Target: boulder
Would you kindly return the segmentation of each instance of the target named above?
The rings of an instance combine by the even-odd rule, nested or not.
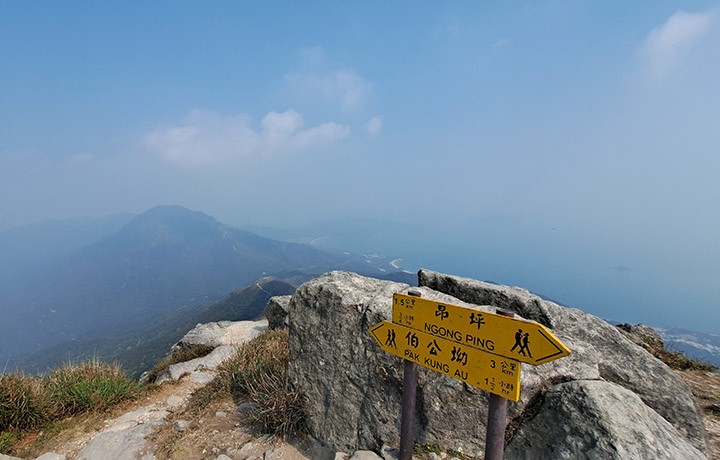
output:
[[[267,320],[260,320],[256,321],[224,321],[199,324],[185,335],[173,348],[188,346],[205,346],[216,347],[224,345],[239,345],[253,338],[266,330],[267,330]]]
[[[534,417],[518,429],[505,452],[506,458],[523,459],[666,459],[701,460],[707,457],[692,446],[675,428],[656,412],[650,408],[633,392],[613,383],[600,381],[577,380],[556,385],[545,394],[542,406]]]
[[[206,380],[214,377],[214,371],[222,364],[233,357],[238,346],[256,337],[267,329],[267,321],[263,319],[256,321],[241,321],[235,322],[225,321],[202,324],[198,324],[194,329],[190,331],[176,344],[171,348],[170,359],[175,353],[179,354],[183,348],[204,347],[212,351],[204,356],[170,365],[158,374],[154,381],[158,384],[168,381],[177,380],[187,374],[196,375],[201,379],[196,381]],[[201,377],[205,373],[205,378]]]
[[[346,452],[369,449],[379,452],[383,444],[398,446],[402,385],[402,360],[380,349],[367,331],[380,321],[391,319],[392,295],[397,292],[407,293],[409,285],[363,277],[352,273],[331,272],[302,285],[291,298],[288,307],[290,357],[289,376],[295,387],[306,395],[305,407],[311,435],[328,448]],[[666,419],[680,435],[702,451],[706,450],[702,421],[688,389],[667,367],[599,318],[543,300],[524,290],[494,285],[423,271],[420,275],[420,294],[425,298],[493,312],[499,307],[513,310],[520,316],[540,322],[550,328],[573,352],[570,356],[538,367],[523,365],[521,401],[509,404],[511,423],[506,436],[512,436],[544,406],[543,398],[547,391],[562,383],[577,380],[606,380],[614,382],[639,396],[643,403]],[[435,444],[446,450],[460,451],[472,456],[481,456],[484,449],[487,414],[487,394],[483,391],[424,368],[419,368],[415,440],[421,444]],[[591,416],[586,423],[596,423]]]
[[[23,460],[19,458],[7,455],[0,453],[0,460]]]
[[[419,284],[478,305],[487,305],[510,310],[522,317],[534,320],[546,326],[574,352],[570,356],[538,367],[523,366],[522,395],[521,404],[511,406],[510,416],[523,419],[523,409],[531,399],[547,390],[549,384],[565,381],[587,379],[601,379],[616,383],[630,390],[640,397],[644,403],[657,412],[669,422],[698,449],[707,453],[707,442],[703,419],[687,384],[673,371],[643,348],[634,343],[615,327],[595,316],[545,300],[522,288],[503,286],[438,273],[423,269],[419,273]]]
[[[291,296],[289,294],[284,296],[274,296],[269,299],[265,308],[264,315],[268,322],[268,328],[272,330],[287,327],[287,312]]]

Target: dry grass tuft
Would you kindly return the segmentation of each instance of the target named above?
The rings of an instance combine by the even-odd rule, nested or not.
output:
[[[7,431],[18,431],[33,428],[45,421],[45,415],[48,402],[48,398],[41,380],[34,377],[21,374],[9,374],[0,376],[0,432]]]
[[[143,381],[152,383],[157,379],[158,375],[170,366],[174,364],[185,362],[194,359],[206,356],[213,351],[216,347],[205,345],[193,345],[191,346],[181,346],[174,350],[166,357],[154,365],[152,369],[150,369],[145,377],[143,377]]]
[[[303,432],[305,428],[305,417],[302,408],[302,396],[292,388],[288,380],[288,366],[289,354],[287,330],[273,330],[264,333],[238,348],[237,354],[220,368],[218,376],[211,384],[199,389],[194,393],[191,403],[194,411],[200,411],[215,399],[223,395],[231,395],[237,400],[249,400],[257,404],[258,408],[250,414],[252,419],[264,433],[284,436]]]
[[[72,415],[86,412],[106,410],[121,401],[130,398],[138,392],[138,384],[127,377],[118,366],[109,365],[94,360],[78,364],[69,364],[57,369],[47,376],[29,376],[21,374],[8,374],[0,376],[0,453],[9,451],[14,443],[24,432],[42,427]]]
[[[106,410],[121,401],[127,398],[138,389],[137,383],[127,378],[119,366],[107,364],[94,360],[78,364],[70,364],[54,371],[45,379],[45,386],[47,390],[50,402],[50,411],[54,419],[58,419],[88,411]]]
[[[259,336],[239,349],[237,355],[222,368],[231,389],[233,393],[247,396],[260,407],[251,416],[264,432],[284,436],[305,431],[305,417],[302,407],[302,396],[291,385],[288,379],[288,364],[289,358],[288,333],[286,329],[269,331]]]

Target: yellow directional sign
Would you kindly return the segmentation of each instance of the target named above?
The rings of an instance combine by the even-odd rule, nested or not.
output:
[[[383,321],[372,327],[369,331],[383,350],[417,364],[514,401],[518,401],[520,396],[520,384],[521,364],[516,361],[499,357],[435,336],[387,321]]]
[[[542,364],[568,355],[571,351],[544,326],[536,322],[509,317],[418,297],[401,294],[393,294],[393,323],[401,325],[496,355],[534,365]]]

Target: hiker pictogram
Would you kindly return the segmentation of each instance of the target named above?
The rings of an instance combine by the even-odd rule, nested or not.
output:
[[[389,329],[385,343],[388,346],[392,346],[393,348],[397,348],[396,342],[395,341],[395,337],[396,335],[394,330],[393,329]]]
[[[520,350],[519,349],[519,353],[524,355],[525,353],[523,352],[527,352],[527,356],[531,358],[532,358],[532,355],[529,348],[529,333],[526,332],[523,337],[522,342],[522,346]]]
[[[518,330],[515,334],[515,342],[510,351],[513,352],[518,346],[522,351],[522,343],[523,333],[522,329],[518,329]]]
[[[518,329],[515,335],[515,342],[510,351],[512,352],[519,347],[518,354],[532,358],[532,355],[529,348],[529,333],[523,333],[522,329]]]

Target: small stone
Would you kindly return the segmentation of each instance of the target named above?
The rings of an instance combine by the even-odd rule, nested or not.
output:
[[[245,403],[241,403],[238,407],[239,410],[242,414],[246,415],[255,411],[259,409],[260,407],[257,403],[251,402],[243,402]]]
[[[250,442],[248,442],[242,446],[238,453],[240,455],[248,455],[250,452],[254,447],[254,443]]]
[[[334,459],[337,460],[347,460],[351,457],[350,456],[348,453],[342,452],[336,452]]]
[[[372,451],[364,450],[359,450],[354,453],[350,459],[351,460],[382,460],[382,458]]]
[[[227,416],[227,413],[223,411],[216,411],[215,416],[215,417],[220,418],[222,418]]]
[[[173,429],[177,432],[183,432],[187,430],[190,426],[190,422],[183,420],[177,420],[173,422]]]
[[[233,460],[232,458],[224,454],[220,454],[216,459],[217,460]]]
[[[215,447],[211,450],[212,453],[217,455],[218,453],[219,455],[220,449],[216,447]]]
[[[185,402],[183,398],[176,395],[172,395],[168,397],[166,401],[166,405],[171,409],[177,409],[183,406]]]

